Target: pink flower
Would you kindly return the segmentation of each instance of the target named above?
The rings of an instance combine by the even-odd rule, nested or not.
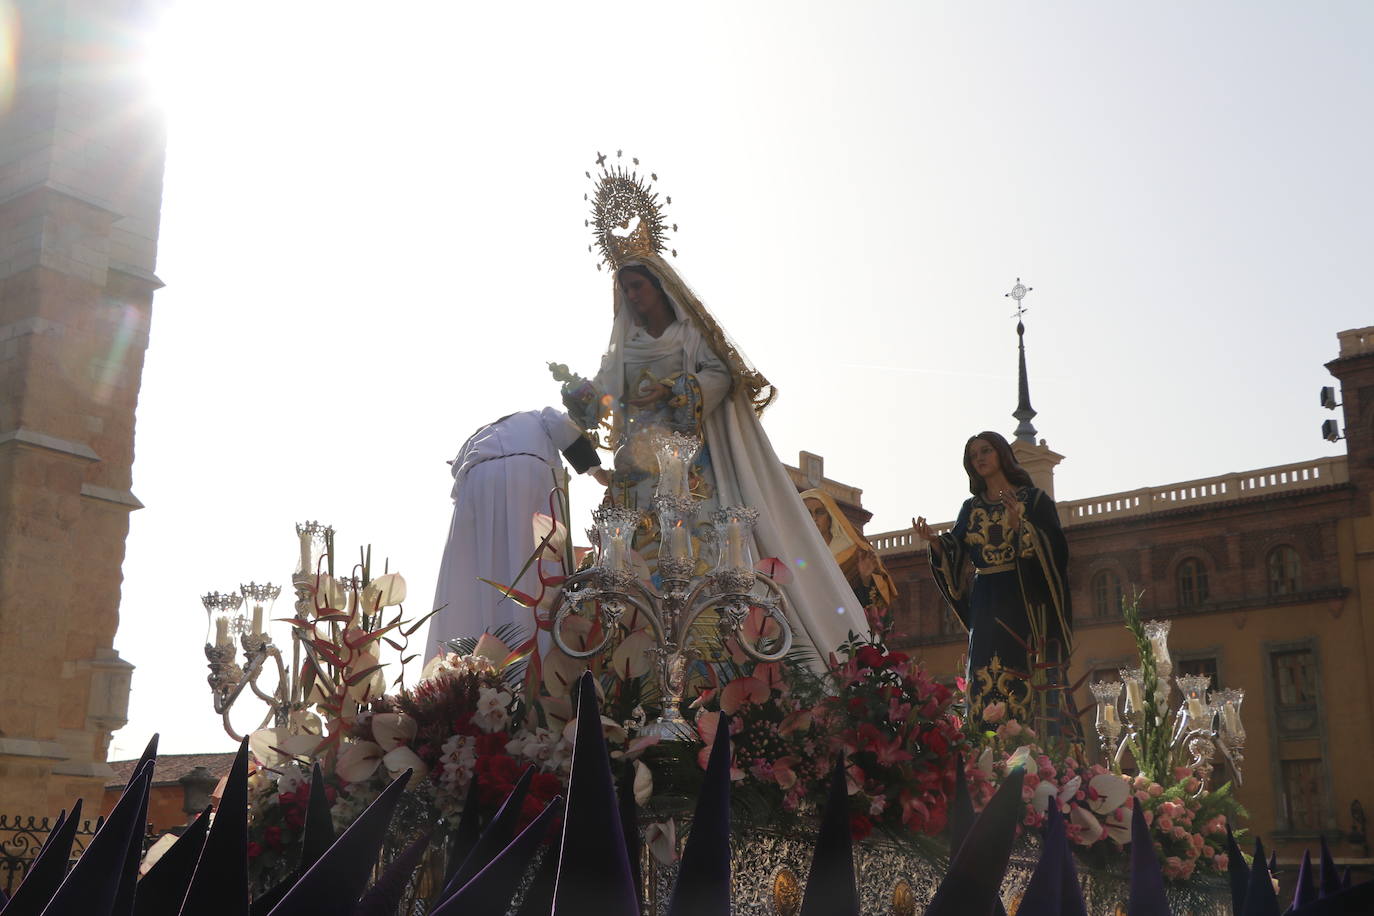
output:
[[[1019,736],[1024,730],[1020,723],[1013,719],[1011,719],[998,726],[996,733],[998,737],[1002,739]]]
[[[1173,830],[1174,826],[1171,818],[1166,815],[1162,815],[1157,818],[1156,824],[1161,831],[1167,833]]]
[[[1219,871],[1226,871],[1229,866],[1229,858],[1227,854],[1218,854],[1213,857],[1212,862],[1214,867]]]
[[[1000,701],[986,705],[984,708],[982,714],[984,721],[990,724],[995,724],[1003,720],[1006,715],[1006,703]]]
[[[1182,826],[1174,825],[1170,832],[1173,838],[1177,840],[1183,840],[1188,836],[1187,832]]]
[[[1157,797],[1163,794],[1163,787],[1156,783],[1151,783],[1147,791],[1149,795],[1153,797]]]
[[[1176,782],[1182,781],[1193,775],[1193,771],[1191,767],[1185,766],[1182,766],[1173,768],[1173,774]]]

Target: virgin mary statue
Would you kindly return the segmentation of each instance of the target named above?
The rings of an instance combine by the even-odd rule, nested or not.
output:
[[[641,249],[614,261],[613,324],[610,340],[594,383],[596,402],[610,409],[612,424],[611,446],[616,454],[611,496],[618,502],[648,510],[657,475],[653,444],[665,431],[694,435],[703,443],[690,470],[691,493],[700,498],[700,518],[718,506],[747,505],[759,512],[755,530],[757,556],[781,560],[792,572],[792,581],[783,588],[795,616],[794,629],[798,644],[809,645],[821,663],[852,635],[867,636],[869,629],[864,610],[817,529],[760,422],[760,414],[775,394],[768,380],[747,364],[700,301],[656,251]]]

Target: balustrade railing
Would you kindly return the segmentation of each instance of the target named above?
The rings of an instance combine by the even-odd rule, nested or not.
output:
[[[1275,492],[1299,490],[1348,482],[1347,462],[1343,455],[1170,484],[1058,503],[1061,522],[1065,527],[1083,523],[1151,514],[1188,506],[1229,501]],[[868,539],[880,556],[916,551],[925,553],[926,545],[917,538],[912,528],[872,534]],[[940,533],[949,530],[953,521],[930,525]]]

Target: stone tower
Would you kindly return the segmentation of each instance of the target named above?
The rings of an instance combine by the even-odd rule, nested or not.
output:
[[[16,54],[12,95],[0,75],[0,812],[51,814],[79,795],[96,806],[109,769],[104,762],[111,732],[124,724],[132,669],[114,650],[129,512],[141,506],[131,491],[135,412],[153,297],[165,143],[163,122],[149,102],[140,60],[151,4],[147,0],[19,0],[11,32]]]

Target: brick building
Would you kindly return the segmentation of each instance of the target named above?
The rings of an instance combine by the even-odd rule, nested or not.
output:
[[[128,514],[141,506],[130,490],[136,405],[154,291],[161,285],[154,275],[165,145],[161,117],[147,102],[136,39],[149,5],[141,0],[20,0],[10,12],[16,54],[12,97],[0,91],[0,811],[48,813],[83,797],[88,810],[97,809],[111,768],[105,763],[110,734],[125,722],[132,667],[114,651]]]
[[[1171,619],[1175,673],[1211,673],[1215,686],[1245,688],[1245,784],[1238,792],[1257,832],[1290,857],[1324,834],[1341,860],[1370,863],[1363,808],[1374,799],[1374,672],[1374,327],[1339,333],[1339,355],[1327,365],[1340,387],[1347,455],[1058,503],[1070,550],[1070,584],[1078,640],[1071,676],[1113,679],[1135,654],[1121,620],[1119,598],[1141,588],[1143,616]],[[868,535],[899,587],[895,611],[902,644],[944,679],[961,673],[967,637],[934,586],[924,543],[908,529]],[[805,453],[793,475],[798,484],[825,486],[858,525],[867,519],[858,490],[824,478],[821,460]],[[1060,456],[1024,439],[1013,446],[1039,486],[1053,493],[1052,471]],[[1077,695],[1080,709],[1092,708],[1086,686]]]

